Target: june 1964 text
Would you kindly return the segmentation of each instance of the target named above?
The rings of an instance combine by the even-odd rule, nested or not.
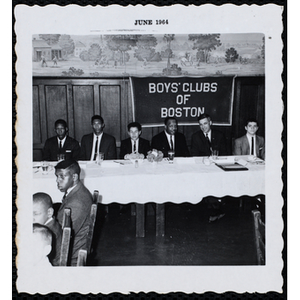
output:
[[[152,21],[154,20],[135,20],[134,25],[168,25],[169,23],[168,19],[165,19],[161,20],[155,20],[155,22]]]

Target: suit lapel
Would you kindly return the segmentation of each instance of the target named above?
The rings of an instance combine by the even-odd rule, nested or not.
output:
[[[163,132],[164,137],[165,145],[166,150],[170,150],[170,147],[169,142],[167,136],[165,132]],[[175,147],[175,142],[174,144],[174,149]]]
[[[69,142],[69,137],[67,136],[64,144],[62,148],[64,150],[66,150],[68,148],[69,144],[70,140]]]
[[[210,152],[210,147],[205,135],[204,134],[202,130],[199,131],[200,139],[201,139],[203,144],[204,144],[207,151]],[[212,144],[213,136],[213,132],[211,132],[211,140],[212,138],[211,142]]]
[[[80,180],[75,187],[74,186],[74,190],[73,188],[70,193],[68,193],[65,199],[65,202],[74,194],[78,191],[82,183],[81,182]]]
[[[250,147],[248,139],[246,135],[244,137],[244,143],[243,143],[245,146],[245,153],[248,153],[250,156]]]
[[[104,153],[105,151],[104,152],[105,148],[105,146],[106,140],[105,135],[103,132],[100,144],[99,151]]]
[[[259,154],[260,144],[260,140],[258,136],[256,134],[256,155],[258,158]]]
[[[88,138],[90,139],[88,139],[87,148],[88,146],[87,152],[89,157],[86,159],[90,160],[92,152],[93,140],[93,134],[94,133],[90,134]]]

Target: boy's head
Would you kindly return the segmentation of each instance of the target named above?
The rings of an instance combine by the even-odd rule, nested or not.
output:
[[[248,134],[252,136],[254,136],[256,133],[259,127],[258,123],[256,119],[252,118],[253,119],[248,119],[245,124],[245,129]]]
[[[43,225],[35,223],[36,224],[33,224],[32,247],[31,254],[32,265],[36,265],[41,261],[46,258],[51,251],[52,249],[52,233],[49,228]]]
[[[136,122],[131,122],[133,123],[128,124],[127,129],[128,127],[128,133],[131,139],[135,141],[138,139],[141,134],[141,127],[140,123]]]
[[[79,165],[77,161],[73,159],[67,159],[69,160],[64,160],[59,163],[55,166],[55,174],[57,178],[56,180],[58,189],[62,192],[66,192],[69,188],[76,185],[80,179],[80,172],[81,170]]]
[[[48,219],[50,219],[53,215],[54,210],[53,209],[52,200],[50,196],[48,194],[44,193],[37,193],[33,195],[33,223],[45,224]]]
[[[201,114],[198,118],[198,120],[200,128],[204,134],[210,133],[208,132],[212,129],[211,128],[212,123],[210,115],[206,114]]]
[[[168,134],[173,135],[177,132],[177,128],[178,124],[177,119],[173,117],[169,117],[165,118],[164,122],[165,126],[165,130]]]

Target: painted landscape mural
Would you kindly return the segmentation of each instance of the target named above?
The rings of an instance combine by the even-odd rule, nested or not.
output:
[[[87,35],[45,34],[33,35],[32,46],[33,76],[94,77],[153,76],[208,76],[229,75],[252,76],[265,74],[265,46],[264,35],[259,33],[248,33],[246,34],[168,34],[160,35],[156,34],[112,35]]]

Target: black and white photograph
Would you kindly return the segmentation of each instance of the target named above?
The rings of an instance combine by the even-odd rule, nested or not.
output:
[[[283,242],[281,159],[282,107],[282,7],[274,4],[260,6],[208,5],[185,6],[156,7],[152,5],[91,7],[49,5],[45,7],[20,5],[15,6],[17,96],[16,144],[18,149],[16,182],[18,186],[17,199],[17,291],[32,294],[58,292],[64,294],[71,292],[89,293],[170,292],[202,293],[207,292],[282,292]]]

